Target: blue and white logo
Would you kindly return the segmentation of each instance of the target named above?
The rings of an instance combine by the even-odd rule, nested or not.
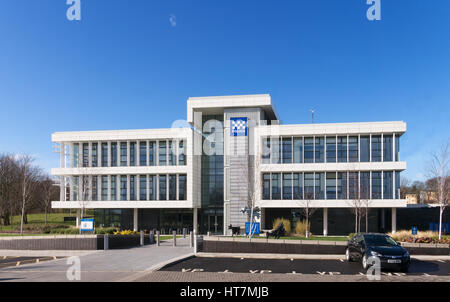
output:
[[[231,124],[230,129],[231,127],[231,136],[247,136],[247,119],[246,117],[242,117],[240,118],[230,118]]]
[[[94,219],[81,219],[80,227],[81,231],[94,231]]]

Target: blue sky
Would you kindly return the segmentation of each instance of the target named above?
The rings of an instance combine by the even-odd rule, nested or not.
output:
[[[164,0],[81,0],[81,21],[68,21],[66,17],[66,0],[3,0],[0,10],[0,152],[33,154],[38,164],[48,170],[59,165],[58,155],[52,152],[51,132],[59,131],[158,128],[169,127],[175,119],[186,119],[186,99],[192,96],[270,93],[283,123],[309,123],[311,119],[310,109],[315,108],[317,123],[404,120],[409,128],[401,141],[401,159],[408,161],[408,170],[403,174],[411,180],[422,179],[430,153],[450,136],[450,0],[381,0],[381,21],[367,21],[365,0],[304,0],[286,1],[264,0]]]

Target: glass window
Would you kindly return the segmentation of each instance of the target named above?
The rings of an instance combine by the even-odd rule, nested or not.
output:
[[[293,187],[294,199],[298,199],[299,200],[303,199],[303,174],[301,173],[293,173]]]
[[[338,162],[347,162],[347,137],[343,136],[339,137],[338,137],[337,141],[338,155]]]
[[[269,164],[270,162],[270,139],[268,138],[264,138],[263,141],[263,146],[262,155],[263,163],[265,164]]]
[[[120,184],[121,200],[123,201],[127,200],[127,176],[120,176]]]
[[[176,200],[177,196],[176,195],[176,175],[169,175],[169,200]]]
[[[139,199],[142,200],[147,200],[147,176],[145,175],[140,175],[139,178]]]
[[[366,200],[370,198],[370,172],[360,172],[360,198]]]
[[[91,157],[92,163],[92,167],[97,167],[98,165],[98,143],[92,143],[92,153]]]
[[[395,161],[399,161],[400,144],[400,137],[396,135],[395,140]]]
[[[167,151],[166,142],[164,141],[159,141],[159,165],[161,166],[165,166],[167,161],[166,162],[166,157]]]
[[[303,138],[294,138],[294,159],[294,163],[302,163],[303,161]]]
[[[389,161],[393,161],[393,135],[384,135],[383,138],[383,161],[387,162]]]
[[[101,199],[103,201],[107,201],[108,199],[108,176],[102,176],[101,189],[102,194]]]
[[[112,167],[116,167],[117,165],[118,156],[117,153],[117,144],[116,142],[112,142],[111,145],[111,165]]]
[[[167,191],[166,180],[166,176],[164,175],[159,175],[159,200],[167,200]]]
[[[292,199],[292,174],[290,173],[284,173],[283,175],[282,173],[283,179],[283,199]]]
[[[147,166],[147,143],[146,141],[143,141],[139,142],[139,157],[140,157],[139,161],[139,165],[142,166]]]
[[[336,199],[336,173],[334,172],[327,172],[326,175],[326,191],[327,189],[326,195],[326,199]]]
[[[356,136],[351,136],[349,137],[348,146],[349,158],[349,162],[357,162],[359,161],[358,146],[358,137]]]
[[[92,199],[93,201],[97,201],[98,199],[98,177],[96,176],[92,176]]]
[[[370,137],[368,136],[361,136],[360,139],[360,153],[361,151],[360,157],[360,161],[363,162],[370,162]]]
[[[382,183],[381,176],[381,172],[372,172],[372,199],[381,199],[381,187]]]
[[[102,167],[108,167],[108,143],[102,143],[101,146],[102,149],[101,154],[102,157],[101,160]]]
[[[277,164],[281,163],[281,154],[280,139],[278,138],[271,138],[271,160],[272,164]]]
[[[318,163],[323,163],[324,161],[324,138],[322,137],[318,137],[320,138],[315,138],[315,162]]]
[[[179,155],[178,160],[178,164],[181,165],[186,165],[186,146],[185,141],[181,140],[179,143],[179,148],[178,153]]]
[[[117,177],[116,175],[112,175],[111,178],[111,200],[117,200],[117,195],[116,197],[117,192],[117,188],[116,183]]]
[[[173,144],[173,141],[169,141],[169,165],[176,165],[176,146],[177,145]]]
[[[327,162],[332,163],[332,162],[336,162],[336,137],[327,137],[326,140],[326,144]]]
[[[325,198],[324,194],[325,186],[325,173],[321,172],[322,173],[315,173],[315,199],[323,199]]]
[[[89,144],[87,143],[83,143],[83,167],[88,167],[89,165]]]
[[[313,163],[314,161],[314,139],[312,138],[305,138],[304,141],[304,162],[307,163]]]
[[[72,166],[73,168],[77,168],[79,164],[79,144],[77,143],[76,142],[73,146],[73,157],[72,155],[73,162]]]
[[[310,200],[314,199],[314,173],[304,173],[304,188],[305,192],[304,193],[304,197],[306,200]]]
[[[381,153],[381,136],[372,136],[372,162],[380,162],[382,154]]]
[[[393,172],[383,172],[383,198],[386,199],[393,199]]]
[[[156,164],[156,142],[149,142],[149,165],[151,166],[155,166]]]
[[[136,142],[130,142],[130,166],[136,166]]]
[[[120,145],[120,165],[123,166],[127,166],[127,143],[125,142],[121,142]]]
[[[149,180],[149,199],[152,200],[157,200],[157,182],[156,175],[150,175]]]
[[[337,184],[338,192],[338,199],[347,199],[347,172],[338,172]]]
[[[395,197],[396,199],[400,199],[400,173],[402,172],[398,171],[395,171]]]
[[[283,153],[282,157],[283,161],[283,163],[292,163],[292,138],[288,137],[290,138],[284,137],[286,138],[282,138]]]
[[[73,199],[74,201],[78,201],[79,184],[79,177],[77,176],[73,176],[72,181],[73,179]]]
[[[358,172],[349,172],[349,177],[348,181],[349,185],[349,199],[351,199],[355,200],[359,199],[359,177]]]
[[[179,185],[178,183],[179,188],[178,190],[179,200],[187,200],[186,196],[187,180],[187,176],[185,175],[179,175]]]
[[[277,200],[281,199],[281,180],[280,173],[273,173],[272,176],[272,192],[271,190],[273,200]]]
[[[136,176],[131,175],[130,178],[130,200],[136,200]]]
[[[270,174],[266,173],[267,174],[263,174],[263,199],[266,200],[270,200]]]

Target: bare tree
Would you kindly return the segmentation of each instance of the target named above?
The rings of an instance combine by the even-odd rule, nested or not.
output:
[[[48,176],[44,176],[40,182],[39,186],[40,188],[39,200],[40,204],[44,210],[45,216],[45,224],[47,224],[47,218],[48,210],[50,209],[51,203],[54,198],[57,198],[57,196],[59,192],[58,188],[52,179]]]
[[[22,201],[21,208],[21,219],[20,234],[23,235],[23,228],[25,212],[26,205],[29,200],[33,194],[41,172],[39,168],[31,164],[34,160],[31,156],[25,155],[20,157],[18,161],[19,172],[20,174],[21,196]]]
[[[442,220],[443,214],[445,210],[448,205],[450,190],[450,175],[449,171],[450,151],[450,140],[443,145],[439,151],[433,154],[430,162],[429,167],[428,173],[430,178],[436,180],[430,182],[436,195],[440,210],[439,213],[439,240],[443,239],[442,238]]]
[[[355,233],[360,233],[361,218],[364,214],[365,210],[369,207],[366,207],[364,200],[361,199],[359,192],[359,181],[358,172],[349,172],[348,175],[349,184],[348,182],[349,196],[347,196],[347,201],[351,208],[352,213],[355,215]]]
[[[406,198],[406,194],[409,193],[411,184],[411,182],[408,178],[404,177],[401,177],[400,180],[400,197],[401,199],[405,199]]]
[[[368,233],[369,217],[370,206],[372,202],[372,200],[370,194],[370,178],[368,174],[370,172],[360,172],[360,180],[359,191],[358,195],[362,205],[363,209],[363,210],[360,216],[364,216],[365,218],[365,232]],[[365,177],[364,176],[363,178],[364,174],[366,174]]]
[[[305,234],[306,238],[309,238],[309,234],[310,232],[309,227],[309,223],[310,219],[314,213],[317,209],[312,207],[312,202],[314,199],[314,193],[310,192],[305,192],[305,198],[304,200],[300,200],[302,213],[306,220],[306,230]]]
[[[1,155],[0,158],[0,218],[2,218],[4,225],[11,225],[11,216],[14,215],[16,206],[18,192],[19,192],[18,186],[19,180],[19,170],[16,161],[12,155]]]

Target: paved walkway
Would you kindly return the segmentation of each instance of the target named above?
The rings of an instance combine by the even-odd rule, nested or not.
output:
[[[79,281],[87,282],[98,281],[131,281],[141,276],[159,268],[175,259],[182,259],[193,255],[193,249],[189,247],[189,238],[183,239],[177,237],[177,247],[172,247],[172,240],[167,240],[161,243],[161,246],[151,245],[135,248],[116,250],[99,251],[79,256],[81,271],[81,278]],[[69,281],[67,278],[67,272],[69,268],[73,267],[73,263],[68,263],[68,258],[57,260],[2,269],[0,271],[0,281],[54,282]]]

